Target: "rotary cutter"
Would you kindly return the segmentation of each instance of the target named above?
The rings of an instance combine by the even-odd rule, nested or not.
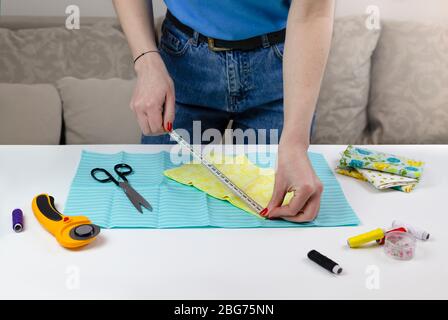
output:
[[[55,208],[54,199],[53,197],[46,194],[40,194],[33,199],[32,208],[35,215],[38,220],[45,229],[55,236],[60,245],[66,248],[72,249],[84,246],[93,241],[100,232],[100,228],[96,225],[92,224],[88,218],[84,216],[65,216]]]

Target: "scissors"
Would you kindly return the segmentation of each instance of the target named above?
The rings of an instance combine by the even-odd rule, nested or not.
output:
[[[123,181],[119,181],[113,177],[111,173],[105,169],[101,168],[96,168],[91,171],[91,176],[97,181],[101,183],[105,183],[112,182],[123,190],[130,201],[139,212],[143,213],[142,206],[151,211],[153,211],[153,209],[149,202],[142,197],[135,189],[131,187],[127,178],[125,177],[133,173],[132,167],[125,163],[121,163],[114,166],[114,171],[119,177]],[[102,178],[98,178],[98,173],[103,173],[106,177]]]

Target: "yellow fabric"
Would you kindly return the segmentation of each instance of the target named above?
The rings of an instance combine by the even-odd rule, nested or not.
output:
[[[336,170],[336,172],[342,175],[344,175],[355,178],[359,180],[365,181],[367,182],[368,180],[360,173],[354,169],[347,167],[348,168],[343,168],[337,167]]]
[[[263,207],[267,206],[271,198],[273,192],[275,173],[274,169],[266,168],[261,168],[252,163],[246,156],[242,155],[234,157],[217,155],[208,155],[208,160],[211,162],[235,184]],[[193,186],[216,198],[228,201],[235,206],[248,212],[259,216],[241,200],[236,196],[210,172],[202,164],[190,163],[176,168],[166,170],[164,174],[168,177],[180,183]],[[286,196],[283,204],[288,204],[294,193],[290,192]]]
[[[345,168],[343,168],[337,167],[335,171],[340,174],[355,178],[359,180],[365,181],[368,182],[368,179],[355,169],[349,167]],[[416,184],[410,184],[408,185],[392,187],[394,189],[407,193],[409,193],[415,188]]]
[[[410,185],[397,187],[397,189],[406,193],[410,193],[416,186],[416,184],[412,184]]]

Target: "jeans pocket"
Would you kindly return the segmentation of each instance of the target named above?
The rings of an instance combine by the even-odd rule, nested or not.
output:
[[[284,47],[284,43],[280,43],[272,45],[272,48],[276,56],[281,60],[283,60]]]
[[[160,42],[160,49],[171,55],[176,56],[180,56],[184,54],[190,46],[190,38],[172,25],[168,20],[164,20],[162,27],[162,36]]]

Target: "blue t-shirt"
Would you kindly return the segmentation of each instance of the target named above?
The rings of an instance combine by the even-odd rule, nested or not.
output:
[[[240,40],[280,30],[285,28],[291,0],[165,0],[166,5],[173,15],[183,23],[202,34],[213,38],[227,40]]]

